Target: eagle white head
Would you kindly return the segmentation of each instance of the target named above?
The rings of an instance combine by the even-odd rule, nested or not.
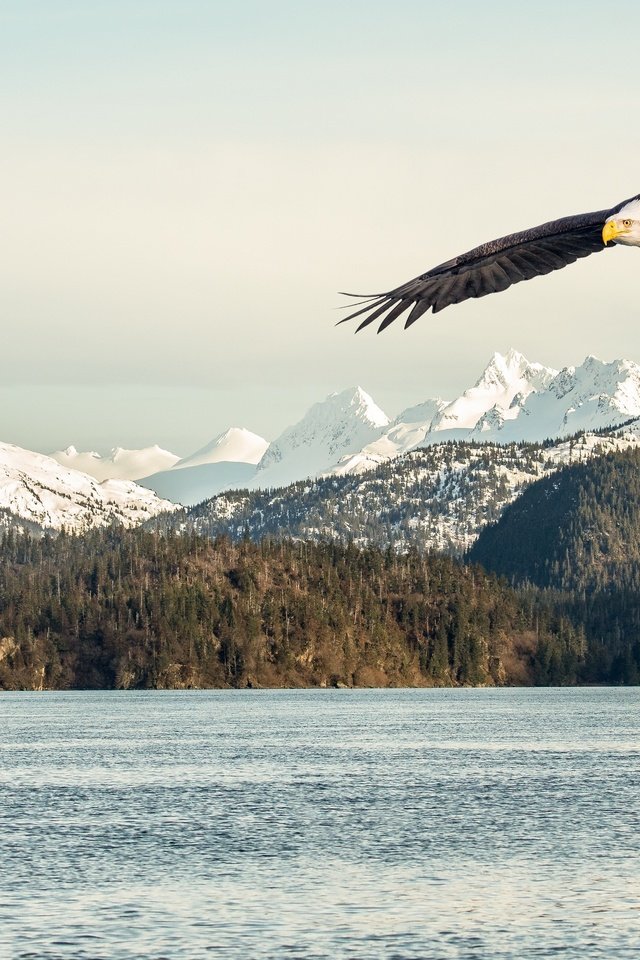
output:
[[[602,238],[605,246],[610,242],[626,245],[640,246],[640,197],[636,197],[607,219],[603,227]]]

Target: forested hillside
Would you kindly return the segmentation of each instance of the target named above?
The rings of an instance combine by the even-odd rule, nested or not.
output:
[[[475,442],[447,442],[414,451],[360,475],[333,476],[301,482],[275,490],[231,491],[217,496],[193,508],[149,521],[152,528],[194,531],[212,537],[225,533],[234,539],[272,537],[284,537],[318,541],[328,539],[402,551],[414,547],[422,551],[437,550],[461,556],[487,524],[497,520],[505,506],[513,501],[530,484],[557,471],[564,463],[579,462],[625,446],[638,447],[638,438],[633,431],[623,427],[599,434],[593,433],[553,442],[503,445]]]
[[[31,538],[9,532],[1,542],[0,609],[0,688],[21,688],[363,685],[495,684],[574,681],[583,645],[580,630],[522,598],[492,577],[445,557],[421,556],[414,549],[405,555],[331,544],[244,542],[116,529],[79,536]]]
[[[8,529],[0,542],[0,688],[157,687],[367,685],[441,685],[535,683],[636,683],[640,678],[640,452],[631,450],[572,464],[532,484],[481,535],[468,557],[473,566],[402,543],[402,551],[331,541],[277,540],[205,535],[214,531],[126,530],[120,526],[79,535],[35,536]],[[495,473],[482,448],[470,448],[474,468],[466,472],[482,484]],[[367,513],[364,500],[354,518],[365,530],[380,520],[374,496]],[[443,498],[458,461],[459,445],[440,469]],[[334,488],[346,514],[351,478],[337,479]],[[415,476],[398,480],[417,492],[424,477],[415,461]],[[293,509],[296,501],[289,490],[283,509]],[[406,536],[412,528],[408,509],[403,519]],[[532,455],[528,469],[535,472],[538,463]],[[309,496],[321,485],[307,485]]]
[[[516,585],[528,581],[538,586],[562,592],[561,607],[573,620],[584,624],[590,652],[583,675],[585,679],[633,682],[640,680],[640,451],[628,450],[567,467],[556,474],[532,485],[512,504],[508,506],[497,523],[486,528],[469,553],[469,559],[507,577]]]
[[[557,468],[550,445],[509,445],[449,442],[412,453],[360,475],[335,476],[297,483],[283,489],[227,492],[183,513],[162,518],[152,526],[188,530],[214,537],[224,532],[235,538],[289,537],[310,540],[335,540],[402,551],[414,546],[421,550],[441,550],[457,555],[470,545],[484,525],[498,517],[504,505],[516,496],[521,487]]]

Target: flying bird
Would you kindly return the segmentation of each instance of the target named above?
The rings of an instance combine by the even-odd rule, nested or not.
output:
[[[505,290],[513,284],[549,273],[615,244],[640,246],[640,194],[620,203],[611,209],[567,217],[485,243],[440,265],[386,293],[371,295],[343,294],[361,297],[358,309],[342,319],[339,324],[363,315],[356,332],[379,319],[378,334],[409,309],[405,324],[406,329],[431,308],[434,314],[453,304]]]

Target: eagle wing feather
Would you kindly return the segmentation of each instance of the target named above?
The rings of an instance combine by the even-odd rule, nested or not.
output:
[[[602,229],[605,222],[631,200],[625,200],[614,208],[560,219],[485,243],[440,265],[386,293],[366,296],[357,309],[338,322],[342,323],[364,315],[357,328],[357,332],[379,319],[378,333],[382,331],[406,311],[410,310],[405,322],[405,329],[430,309],[436,313],[453,304],[499,292],[516,283],[549,273],[606,248],[602,240]]]

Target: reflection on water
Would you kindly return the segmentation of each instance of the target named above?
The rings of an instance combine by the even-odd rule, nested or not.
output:
[[[577,690],[249,691],[4,694],[0,697],[0,957],[131,960],[139,958],[408,958],[637,958],[640,939],[640,692],[634,688]]]

